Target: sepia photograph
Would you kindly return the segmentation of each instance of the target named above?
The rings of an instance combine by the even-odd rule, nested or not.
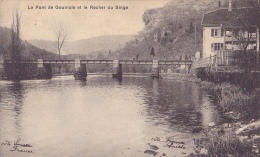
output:
[[[0,0],[0,157],[167,157],[260,157],[260,0],[95,0]]]

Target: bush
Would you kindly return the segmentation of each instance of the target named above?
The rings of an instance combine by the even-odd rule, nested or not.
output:
[[[207,150],[206,155],[210,157],[217,157],[238,156],[240,157],[245,156],[250,156],[250,155],[252,151],[252,143],[250,142],[241,142],[235,134],[235,133],[232,128],[223,128],[223,127],[218,129],[214,128],[205,133],[205,137],[200,139],[196,139],[195,142],[197,149],[199,148],[199,152],[198,150],[197,153],[200,154],[202,149]]]
[[[205,82],[201,82],[201,88],[205,90],[213,93],[215,96],[217,100],[218,104],[221,108],[223,112],[229,112],[233,111],[239,114],[237,118],[243,118],[247,119],[254,118],[259,118],[259,114],[254,114],[259,111],[260,107],[260,100],[259,96],[260,90],[256,90],[251,96],[248,92],[244,91],[240,88],[237,86],[232,85],[229,83],[216,84],[203,81]],[[252,117],[255,116],[257,117]]]
[[[219,98],[219,104],[225,113],[226,112],[231,111],[235,109],[235,110],[240,111],[242,111],[245,107],[249,107],[251,98],[248,94],[243,94],[241,90],[240,91],[237,87],[225,88],[226,87],[222,88],[220,97]]]

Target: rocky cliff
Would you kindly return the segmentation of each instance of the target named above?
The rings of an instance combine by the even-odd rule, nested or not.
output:
[[[164,7],[160,8],[152,9],[145,11],[142,17],[144,24],[144,29],[130,42],[126,45],[124,49],[118,51],[119,58],[126,59],[145,59],[150,60],[151,58],[150,52],[153,46],[155,52],[155,58],[162,60],[165,59],[179,59],[190,58],[198,51],[202,51],[202,33],[201,20],[204,13],[218,8],[227,7],[227,0],[221,0],[217,1],[213,0],[188,0],[184,1],[180,0],[174,0],[174,1],[167,3]]]

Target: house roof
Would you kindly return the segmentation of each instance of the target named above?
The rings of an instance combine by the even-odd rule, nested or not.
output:
[[[245,7],[243,8],[233,8],[232,11],[228,11],[228,8],[219,9],[214,11],[209,12],[204,14],[203,17],[202,22],[202,26],[213,26],[232,27],[249,27],[247,26],[253,27],[257,26],[258,21],[259,22],[258,18],[260,18],[255,15],[255,11],[254,8]]]

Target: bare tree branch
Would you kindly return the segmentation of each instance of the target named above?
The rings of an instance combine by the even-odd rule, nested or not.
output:
[[[247,29],[247,36],[246,37],[244,33],[246,32],[241,32],[236,35],[235,36],[236,40],[237,39],[239,43],[239,48],[243,50],[247,50],[247,49],[253,38],[252,34],[249,32],[248,31],[250,29]]]
[[[66,40],[67,41],[69,39],[68,34],[69,36],[68,29],[65,27],[60,23],[58,26],[56,25],[55,35],[56,43],[56,48],[58,52],[59,58],[60,60],[61,56],[61,50]],[[59,72],[60,74],[61,67],[60,65],[59,68]]]
[[[58,27],[57,26],[55,31],[56,36],[55,34],[56,38],[56,44],[59,56],[60,59],[60,55],[62,47],[64,44],[64,42],[68,40],[69,38],[68,39],[69,32],[68,34],[68,29],[63,27],[64,26],[60,23]]]

